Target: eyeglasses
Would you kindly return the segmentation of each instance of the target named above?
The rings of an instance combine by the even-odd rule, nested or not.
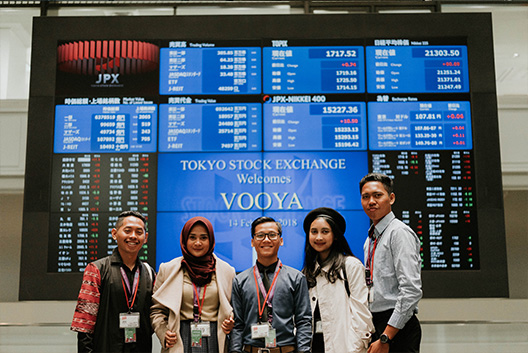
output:
[[[271,232],[267,233],[258,233],[254,234],[253,238],[259,241],[260,241],[264,240],[267,236],[270,240],[277,240],[280,235],[279,233]]]

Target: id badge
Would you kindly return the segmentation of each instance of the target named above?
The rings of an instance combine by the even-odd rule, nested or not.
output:
[[[316,321],[315,324],[315,333],[323,333],[322,322],[323,321]]]
[[[273,348],[277,347],[276,336],[276,331],[274,328],[270,328],[268,332],[268,334],[265,338],[265,347],[268,348]]]
[[[120,313],[119,316],[119,322],[120,328],[138,328],[140,327],[140,323],[139,319],[140,317],[140,313],[138,312],[134,312],[130,313]]]
[[[270,328],[269,324],[265,323],[267,324],[252,324],[251,327],[251,337],[252,339],[265,338],[267,337],[269,332]]]
[[[197,324],[191,324],[191,347],[202,347],[202,331],[195,325]]]
[[[125,343],[132,343],[136,342],[136,328],[124,328]]]
[[[192,328],[193,329],[202,331],[201,332],[202,337],[210,337],[211,335],[210,322],[206,321],[205,322],[193,323],[191,324]]]

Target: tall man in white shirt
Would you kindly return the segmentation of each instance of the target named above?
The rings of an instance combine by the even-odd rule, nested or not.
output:
[[[372,222],[364,247],[367,286],[369,287],[369,306],[372,313],[376,332],[367,353],[386,353],[419,352],[421,337],[421,327],[416,315],[418,309],[417,305],[422,296],[421,283],[421,269],[420,240],[411,228],[396,218],[392,211],[392,206],[395,201],[392,179],[385,175],[371,172],[360,180],[360,187],[362,207]]]

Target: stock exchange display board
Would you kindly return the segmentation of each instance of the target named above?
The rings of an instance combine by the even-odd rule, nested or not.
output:
[[[422,242],[422,273],[475,275],[486,271],[486,237],[482,224],[478,181],[488,172],[478,168],[479,160],[496,154],[499,146],[482,135],[482,113],[481,80],[495,90],[488,73],[474,71],[489,64],[479,53],[472,30],[460,25],[444,36],[405,23],[407,16],[370,16],[358,16],[371,24],[369,32],[360,25],[354,32],[340,29],[351,16],[254,16],[238,25],[220,27],[233,17],[207,17],[194,17],[184,20],[198,28],[207,20],[219,26],[214,36],[204,30],[191,31],[179,26],[170,32],[155,24],[148,37],[133,31],[112,36],[103,35],[98,31],[65,35],[58,29],[46,43],[57,55],[53,67],[54,90],[50,91],[46,121],[51,125],[49,207],[43,217],[47,220],[46,273],[79,274],[89,262],[110,254],[115,245],[109,234],[120,211],[135,209],[147,215],[150,238],[139,257],[155,266],[181,255],[178,236],[186,220],[198,215],[210,218],[215,230],[216,254],[240,271],[252,265],[255,257],[250,245],[250,227],[252,220],[264,214],[275,218],[283,224],[284,244],[280,254],[282,261],[301,270],[305,237],[301,224],[309,210],[323,206],[335,208],[348,220],[346,236],[355,255],[361,259],[369,221],[361,207],[358,182],[367,172],[381,172],[395,178],[395,214],[414,229]],[[305,31],[287,31],[291,22],[304,24]],[[320,31],[320,27],[336,18],[335,28]],[[442,15],[437,20],[452,23],[454,17]],[[47,18],[40,26],[56,26]],[[276,23],[272,30],[266,26],[268,20]],[[475,22],[488,21],[481,16],[475,16]],[[152,25],[152,17],[140,19]],[[98,19],[113,24],[114,19]]]

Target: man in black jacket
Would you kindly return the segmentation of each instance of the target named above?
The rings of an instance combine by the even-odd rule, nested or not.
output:
[[[117,246],[112,255],[98,260],[89,264],[85,269],[72,324],[71,330],[78,332],[78,352],[106,352],[110,353],[125,352],[144,353],[152,351],[152,329],[150,323],[150,314],[151,299],[155,273],[149,265],[140,261],[138,257],[138,253],[146,242],[148,237],[145,224],[147,219],[137,211],[125,211],[119,215],[115,227],[111,232],[113,239],[117,241]]]

